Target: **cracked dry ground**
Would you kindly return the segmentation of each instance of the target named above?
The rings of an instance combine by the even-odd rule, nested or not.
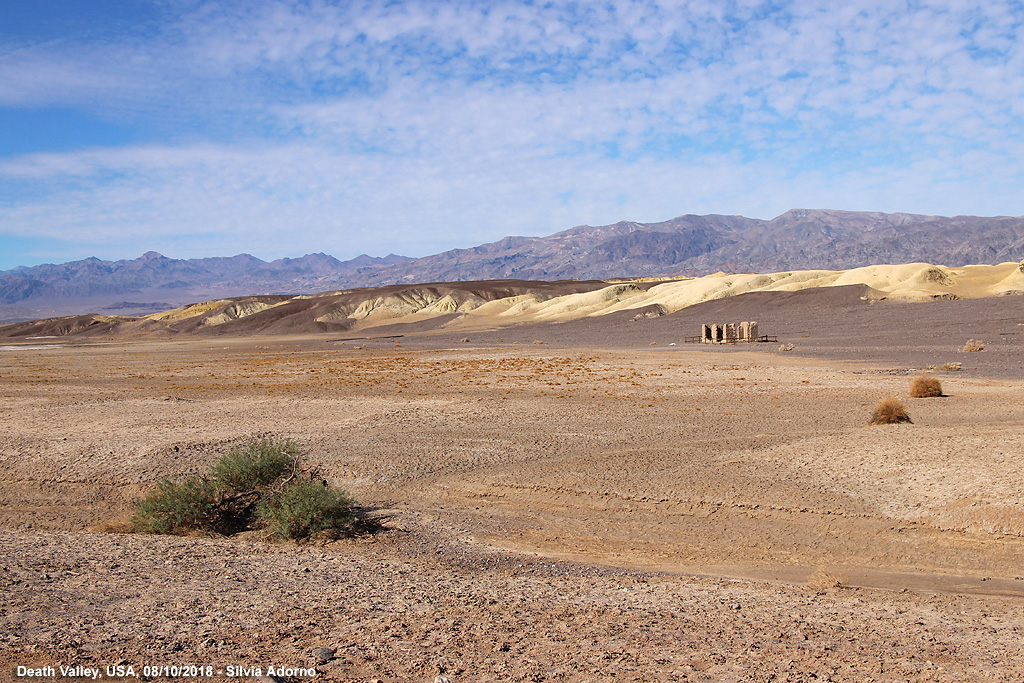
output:
[[[864,426],[878,398],[907,394],[907,378],[884,367],[759,353],[680,349],[603,350],[538,346],[349,348],[316,337],[108,343],[2,352],[0,397],[0,675],[12,679],[16,666],[203,663],[218,666],[313,666],[315,647],[334,649],[334,659],[317,665],[324,680],[451,681],[1019,681],[1024,675],[1024,409],[1019,381],[943,374],[944,399],[905,399],[914,424],[885,427]],[[350,490],[385,527],[380,534],[313,547],[266,543],[254,538],[165,538],[94,531],[125,516],[142,491],[159,478],[198,472],[234,445],[267,433],[296,439],[329,480]],[[846,578],[846,587],[814,589],[804,584],[815,569]]]

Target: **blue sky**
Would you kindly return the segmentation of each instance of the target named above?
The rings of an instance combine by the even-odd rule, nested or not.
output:
[[[770,218],[794,207],[984,215],[1024,215],[1024,8],[1020,2],[852,0],[637,2],[392,2],[140,0],[0,2],[0,269],[80,258],[132,258],[150,249],[178,258],[249,253],[267,259],[323,251],[345,259],[363,253],[419,256],[514,235],[542,235],[580,224],[663,220],[686,213],[723,213]]]

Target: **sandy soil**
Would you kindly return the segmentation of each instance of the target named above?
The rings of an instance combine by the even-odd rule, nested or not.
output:
[[[873,405],[886,395],[906,396],[911,366],[892,367],[888,353],[905,359],[968,360],[953,347],[910,351],[910,340],[876,356],[821,349],[820,358],[791,352],[646,344],[646,334],[674,318],[666,316],[619,348],[582,333],[564,340],[544,326],[494,332],[464,342],[439,335],[342,342],[331,336],[69,343],[42,339],[0,349],[0,676],[13,677],[17,666],[199,664],[224,667],[317,666],[322,679],[348,681],[591,681],[1020,681],[1024,673],[1024,389],[1006,338],[995,362],[941,375],[946,398],[905,399],[913,424],[866,427]],[[163,538],[92,531],[129,514],[132,502],[158,478],[197,472],[234,446],[266,433],[299,441],[329,480],[350,490],[385,529],[374,536],[303,547],[243,538]],[[845,587],[808,587],[812,571],[839,576]],[[625,320],[618,335],[641,328]]]

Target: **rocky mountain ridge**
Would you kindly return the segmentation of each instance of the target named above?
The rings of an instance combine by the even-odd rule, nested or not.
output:
[[[393,254],[380,258],[363,255],[344,262],[322,253],[266,262],[247,254],[199,259],[171,259],[151,251],[134,260],[108,261],[92,258],[57,265],[49,264],[0,272],[0,322],[47,314],[102,310],[114,305],[127,314],[125,303],[136,302],[141,313],[149,301],[179,304],[213,297],[281,293],[296,294],[397,284],[509,279],[525,280],[604,279],[617,277],[696,276],[716,272],[775,272],[804,269],[846,269],[875,264],[922,262],[950,265],[1020,261],[1024,256],[1024,217],[929,216],[916,214],[794,209],[770,220],[724,215],[687,215],[656,223],[621,222],[603,226],[579,226],[544,237],[507,237],[495,242],[414,259]]]

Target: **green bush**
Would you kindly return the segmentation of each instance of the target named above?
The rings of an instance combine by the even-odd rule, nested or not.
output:
[[[256,490],[261,487],[266,487],[283,476],[292,472],[296,467],[299,454],[297,447],[290,440],[281,440],[263,439],[244,448],[236,448],[212,466],[213,478],[220,490],[237,493]]]
[[[263,498],[257,508],[257,518],[278,538],[297,539],[313,537],[326,530],[342,531],[350,528],[355,519],[352,500],[343,491],[311,481],[297,480],[288,483],[280,493]]]
[[[216,488],[213,483],[203,478],[195,476],[178,483],[169,479],[161,480],[154,491],[136,505],[136,511],[131,521],[132,528],[141,532],[163,534],[179,534],[206,526],[214,503]]]
[[[181,534],[195,529],[228,534],[248,529],[266,528],[277,537],[298,540],[315,536],[325,530],[350,531],[356,520],[353,502],[346,493],[322,483],[309,481],[300,470],[301,452],[288,440],[265,439],[243,448],[236,448],[212,465],[207,476],[194,475],[179,482],[164,479],[138,504],[130,523],[131,530],[144,533]]]

